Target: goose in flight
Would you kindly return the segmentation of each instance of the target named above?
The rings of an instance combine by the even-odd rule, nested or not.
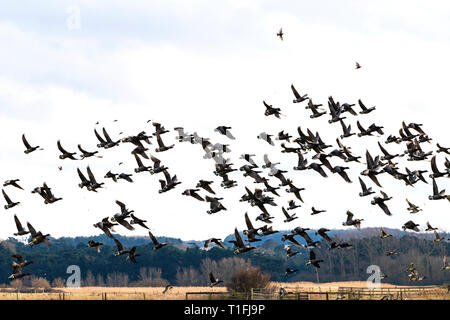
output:
[[[234,254],[241,254],[249,251],[254,249],[256,248],[249,245],[246,245],[243,241],[236,227],[235,230],[235,240],[232,242],[235,246]]]
[[[2,193],[5,200],[7,204],[5,205],[4,206],[5,210],[12,208],[21,203],[19,202],[13,202],[9,197],[4,190],[5,189],[2,189]]]
[[[368,195],[376,193],[372,190],[372,187],[367,188],[366,185],[363,180],[359,177],[359,180],[362,190],[363,191],[359,193],[360,198],[361,197],[368,196]]]
[[[163,170],[164,176],[165,176],[165,180],[159,180],[161,187],[159,191],[159,193],[163,193],[171,190],[176,187],[176,185],[182,183],[177,181],[177,177],[175,174],[172,178],[170,175],[167,170]]]
[[[407,221],[402,227],[402,229],[406,231],[406,229],[408,229],[418,232],[420,231],[418,227],[420,225],[415,223],[411,220]]]
[[[114,238],[111,232],[114,232],[113,226],[117,225],[119,224],[110,222],[108,216],[101,221],[94,224],[93,226],[100,229],[110,238]]]
[[[60,140],[57,141],[57,146],[59,150],[62,153],[59,156],[60,159],[63,160],[67,158],[73,160],[78,160],[73,156],[76,154],[75,152],[71,153],[66,151],[62,146],[60,142]]]
[[[226,136],[231,139],[234,140],[235,138],[230,131],[231,127],[225,126],[218,126],[218,127],[214,129],[214,131]]]
[[[221,241],[221,239],[219,238],[209,238],[211,239],[207,239],[204,243],[204,247],[205,249],[208,248],[211,243],[213,243],[220,247],[221,248],[225,249],[225,247]]]
[[[429,195],[429,200],[436,200],[447,199],[449,202],[450,200],[450,195],[445,195],[445,189],[439,191],[435,178],[433,178],[433,195]]]
[[[163,152],[173,148],[174,146],[174,144],[170,145],[171,146],[166,146],[163,142],[160,134],[156,134],[157,142],[158,144],[158,148],[155,149],[155,152]]]
[[[23,190],[23,189],[17,182],[21,180],[19,179],[11,179],[13,180],[8,180],[4,182],[3,186],[5,187],[10,185],[20,189]]]
[[[186,190],[182,192],[182,195],[190,196],[200,201],[205,201],[197,192],[201,190],[197,189],[186,189]]]
[[[227,210],[220,202],[219,200],[223,200],[223,198],[219,198],[206,196],[205,199],[208,202],[210,202],[210,210],[207,211],[208,214],[213,214],[218,212],[222,210]]]
[[[430,223],[427,221],[426,226],[427,224],[427,229],[426,227],[425,231],[434,231],[438,229],[439,228],[436,228],[432,227]]]
[[[318,210],[313,207],[311,208],[312,212],[311,215],[315,215],[323,212],[326,212],[326,210]]]
[[[355,69],[360,69],[361,67],[361,65],[357,62],[354,64],[356,65]]]
[[[8,279],[13,280],[19,279],[28,276],[30,276],[30,273],[23,273],[22,271],[22,267],[19,267],[21,266],[14,262],[12,263],[13,269],[12,273],[8,278]]]
[[[131,251],[127,250],[126,251],[123,247],[123,246],[120,242],[120,241],[115,238],[114,237],[114,241],[115,243],[117,248],[117,252],[113,255],[118,256],[122,255],[127,254]]]
[[[152,231],[148,231],[149,236],[153,243],[153,247],[152,250],[156,251],[167,245],[167,243],[165,242],[159,242],[155,236],[150,232]]]
[[[104,244],[101,242],[97,242],[92,239],[90,240],[89,240],[87,245],[86,246],[86,247],[95,248],[96,248],[97,253],[101,253],[100,246]]]
[[[293,84],[291,84],[291,89],[295,97],[295,100],[294,98],[293,103],[299,103],[304,101],[308,99],[307,94],[303,95],[303,96],[299,94],[297,90],[295,88]]]
[[[31,234],[31,238],[28,244],[32,247],[41,243],[44,243],[48,245],[46,246],[52,246],[51,242],[47,238],[51,235],[49,234],[43,235],[41,231],[37,232],[29,222],[27,222],[27,227]]]
[[[312,265],[317,268],[320,268],[320,262],[323,262],[324,260],[317,259],[315,254],[313,250],[310,250],[309,254],[309,259],[306,263],[306,265]]]
[[[128,262],[128,260],[134,262],[132,263],[137,263],[136,258],[137,257],[141,255],[139,254],[134,253],[136,252],[136,248],[138,247],[134,246],[129,250],[128,255],[126,259]]]
[[[89,166],[87,166],[87,171],[89,179],[89,185],[87,185],[87,189],[90,191],[97,192],[97,189],[102,187],[104,184],[103,182],[99,183],[96,180],[94,175],[91,170]],[[81,179],[81,176],[80,177]]]
[[[279,119],[280,119],[281,113],[281,109],[279,108],[275,108],[271,106],[273,105],[268,105],[264,100],[263,103],[266,108],[265,112],[265,116],[268,116],[273,115]]]
[[[390,216],[392,215],[389,209],[385,203],[387,201],[392,199],[392,197],[388,197],[388,195],[382,191],[379,192],[384,196],[382,198],[377,196],[373,198],[373,199],[371,202],[372,205],[377,205],[383,210],[386,215]]]
[[[143,220],[138,218],[133,214],[131,213],[132,220],[130,222],[131,225],[136,224],[137,224],[143,227],[144,228],[149,230],[149,229],[145,224],[146,220]]]
[[[22,225],[20,221],[17,216],[18,215],[14,215],[14,219],[18,232],[13,234],[16,236],[22,236],[30,233],[30,231],[25,230]]]
[[[22,137],[23,144],[25,145],[26,150],[23,152],[26,154],[28,154],[37,150],[42,150],[44,149],[39,147],[41,146],[38,146],[32,147],[28,142],[25,136],[25,134],[23,134]]]
[[[83,149],[79,143],[78,145],[78,149],[80,150],[81,154],[80,156],[82,160],[83,159],[88,158],[94,156],[99,152],[97,151],[89,152]],[[97,156],[95,157],[101,158],[101,156]]]
[[[289,215],[289,214],[285,208],[283,207],[282,206],[282,211],[286,218],[284,221],[286,223],[290,222],[298,218],[295,213],[291,215]]]
[[[408,206],[407,210],[412,214],[417,213],[424,210],[421,209],[416,205],[412,203],[407,199],[406,200],[406,201],[408,205]]]
[[[215,278],[212,272],[209,273],[210,287],[213,287],[223,282],[224,281],[217,279],[219,278]]]
[[[196,186],[197,188],[201,188],[212,194],[216,194],[210,186],[213,182],[214,181],[199,180],[199,181]]]
[[[283,41],[283,36],[284,34],[282,28],[280,28],[279,33],[278,31],[277,36],[281,39],[279,40]]]
[[[343,223],[344,226],[354,226],[359,230],[360,230],[360,226],[361,222],[365,219],[353,219],[353,215],[354,216],[352,212],[348,210],[346,214],[347,214],[347,220],[344,222]]]
[[[360,111],[360,114],[367,114],[375,110],[376,108],[375,106],[368,108],[364,105],[360,99],[358,101],[359,106],[361,107],[362,111]]]
[[[137,168],[134,168],[134,172],[137,173],[148,171],[150,172],[152,168],[151,166],[144,166],[144,165],[138,154],[134,154],[135,159],[138,166]]]
[[[286,252],[286,258],[288,259],[294,256],[300,252],[298,251],[294,251],[289,245],[285,245],[284,248]]]
[[[391,237],[392,237],[392,235],[387,233],[383,228],[380,228],[380,230],[381,236],[380,234],[379,238],[384,239]]]

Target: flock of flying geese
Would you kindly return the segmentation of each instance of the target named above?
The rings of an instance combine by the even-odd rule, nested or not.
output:
[[[265,224],[260,227],[255,227],[246,212],[244,216],[246,227],[243,233],[246,237],[245,242],[236,227],[234,231],[235,239],[228,241],[234,245],[234,254],[242,254],[256,248],[251,244],[260,241],[262,237],[279,232],[269,226],[274,218],[268,211],[267,206],[277,206],[274,197],[279,197],[283,187],[285,192],[294,196],[298,201],[303,202],[301,192],[306,189],[295,185],[292,179],[285,176],[288,171],[276,168],[280,163],[272,163],[266,153],[263,157],[264,163],[260,166],[253,160],[254,154],[242,154],[240,159],[246,162],[236,169],[225,154],[231,151],[228,144],[214,143],[196,133],[188,134],[183,127],[175,127],[177,143],[188,143],[201,146],[204,153],[203,158],[213,160],[215,165],[214,175],[223,179],[219,186],[224,189],[234,188],[239,184],[230,177],[233,172],[241,171],[244,177],[248,177],[261,186],[252,190],[247,186],[240,200],[261,211],[255,220]],[[339,123],[343,132],[336,138],[337,148],[323,141],[318,132],[314,133],[308,128],[305,133],[299,125],[297,129],[298,136],[294,137],[283,130],[274,136],[263,132],[257,137],[275,147],[274,139],[280,141],[280,153],[290,153],[298,159],[298,164],[291,169],[295,171],[312,170],[325,179],[331,174],[338,174],[346,183],[353,183],[346,171],[350,167],[331,164],[337,157],[348,165],[360,162],[361,156],[353,154],[350,147],[344,145],[341,140],[355,135],[359,137],[384,135],[383,127],[375,124],[363,127],[358,119],[356,123],[359,132],[352,131],[352,126],[344,123],[346,113],[358,117],[354,104],[336,102],[331,95],[328,99],[328,111],[321,109],[322,104],[314,104],[307,94],[301,95],[292,84],[293,104],[305,103],[305,109],[309,110],[311,120],[329,115],[328,124]],[[409,161],[424,161],[431,157],[431,173],[432,191],[428,200],[450,200],[450,196],[438,187],[437,180],[444,177],[450,177],[450,161],[445,157],[445,168],[439,169],[436,154],[450,154],[450,149],[437,144],[437,150],[424,152],[421,145],[432,140],[424,131],[421,124],[403,122],[398,136],[389,135],[385,141],[385,145],[405,143],[406,149],[403,153],[392,154],[378,141],[381,154],[373,157],[367,149],[365,156],[365,167],[358,178],[361,188],[360,197],[367,197],[376,193],[362,178],[369,178],[377,187],[382,188],[377,177],[382,174],[391,176],[409,186],[419,183],[428,183],[424,175],[427,170],[412,170],[405,168],[403,173],[393,160],[406,156]],[[176,144],[166,145],[161,138],[169,131],[161,123],[153,122],[154,131],[150,136],[144,131],[122,139],[113,140],[105,129],[102,130],[103,136],[94,128],[94,133],[98,141],[97,148],[102,149],[116,148],[127,143],[133,145],[132,155],[136,162],[135,174],[161,175],[159,194],[173,190],[181,183],[160,160],[149,152],[150,140],[156,138],[155,153],[164,152],[174,148]],[[136,246],[126,250],[113,234],[114,227],[120,225],[129,230],[134,230],[136,225],[146,229],[153,244],[153,250],[158,250],[166,246],[167,242],[161,242],[153,235],[143,219],[138,218],[123,202],[115,200],[121,211],[111,217],[106,217],[93,225],[115,241],[117,248],[116,256],[126,255],[126,259],[136,264],[138,255]],[[296,227],[289,233],[283,234],[281,240],[292,245],[285,244],[286,258],[291,258],[300,253],[290,245],[310,249],[307,264],[317,269],[323,261],[316,256],[314,248],[321,245],[322,241],[313,241],[308,233],[309,228]],[[208,215],[227,210],[213,188],[213,180],[198,180],[194,188],[184,190],[181,194],[209,204]],[[50,246],[49,235],[35,230],[28,221],[26,231],[15,214],[14,219],[18,231],[15,236],[31,235],[28,245],[33,246],[44,243]],[[88,165],[85,173],[78,167],[79,187],[90,192],[98,192],[105,183],[98,181]],[[67,151],[58,139],[57,144],[61,160],[81,160],[93,157],[101,157],[98,150],[88,151],[78,144],[79,154]],[[327,233],[329,229],[321,228],[314,232],[329,244],[329,250],[353,248],[350,243],[334,241]],[[45,183],[31,191],[40,195],[46,204],[51,204],[63,199],[55,196],[50,187]],[[18,261],[13,263],[13,272],[9,278],[18,279],[28,275],[21,269],[32,263],[19,255],[12,255]],[[371,205],[377,206],[388,216],[392,215],[386,203],[393,198],[381,191],[370,200]],[[287,224],[298,218],[293,211],[301,205],[290,199],[281,210]],[[359,230],[363,219],[356,219],[351,211],[347,211],[343,226],[353,226]],[[281,109],[263,101],[266,116],[280,119]],[[117,182],[120,178],[132,184],[131,174],[109,172],[103,177]],[[235,141],[230,126],[219,126],[213,131]],[[412,263],[406,270],[411,281],[424,280]],[[39,146],[34,146],[22,135],[26,155],[43,149]],[[367,107],[358,99],[359,114],[363,116],[375,111],[376,107]],[[226,248],[220,238],[210,238],[205,241],[204,249],[213,244],[221,248]],[[3,188],[3,195],[6,202],[5,209],[10,209],[21,203],[12,201]],[[442,237],[428,222],[425,231],[433,231],[437,242],[450,240]],[[417,224],[410,220],[401,227],[405,230],[420,231]],[[6,181],[2,186],[22,189],[18,179]],[[409,212],[413,214],[423,210],[406,198]],[[90,240],[86,247],[94,248],[99,252],[103,243]],[[211,287],[223,282],[209,273]],[[392,236],[381,227],[379,237],[384,240]],[[317,215],[326,211],[311,207],[311,215]],[[450,271],[450,266],[444,256],[442,269]],[[278,185],[270,184],[269,176],[280,180]],[[285,269],[285,276],[295,273],[297,269]],[[388,251],[387,256],[398,255],[396,251]],[[281,28],[278,35],[282,41],[284,33]],[[299,242],[298,237],[302,238],[306,243]],[[305,157],[311,153],[311,161]],[[362,68],[357,62],[356,69]],[[267,176],[262,172],[268,170]]]

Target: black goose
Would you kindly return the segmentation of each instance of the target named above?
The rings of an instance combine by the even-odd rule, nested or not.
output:
[[[43,185],[42,189],[43,191],[43,195],[45,195],[44,199],[44,203],[47,204],[51,204],[58,201],[62,200],[62,198],[56,198],[52,192],[50,187],[44,182]]]
[[[325,228],[321,228],[314,233],[317,235],[319,235],[327,241],[330,242],[332,242],[332,239],[325,233],[330,231],[330,230]]]
[[[368,196],[368,195],[376,193],[375,192],[371,190],[373,189],[371,187],[367,188],[366,185],[363,180],[359,177],[359,179],[362,190],[363,191],[359,193],[360,198],[361,197]]]
[[[358,101],[359,106],[361,107],[362,111],[360,111],[360,114],[367,114],[375,110],[376,108],[375,106],[368,108],[364,105],[360,99]]]
[[[51,246],[52,245],[48,239],[47,237],[51,236],[50,235],[50,234],[43,235],[40,230],[38,233],[28,221],[27,223],[27,227],[31,234],[31,238],[28,244],[32,247],[39,244],[44,242],[45,244],[46,242],[47,246]]]
[[[426,231],[434,231],[438,229],[439,228],[435,228],[431,226],[429,222],[426,223],[427,227],[425,230]]]
[[[297,208],[301,207],[301,205],[297,205],[294,200],[289,200],[288,202],[288,206],[287,210],[293,210]]]
[[[312,212],[311,215],[315,215],[323,212],[326,212],[326,210],[318,210],[313,207],[311,208]]]
[[[86,178],[79,168],[77,168],[77,172],[80,179],[81,179],[81,183],[80,183],[77,185],[81,188],[90,186],[91,182],[87,179]]]
[[[109,171],[105,174],[104,178],[110,178],[115,182],[117,182],[117,178],[118,174],[114,173],[113,173],[110,171]],[[90,182],[90,180],[88,185],[89,187]]]
[[[327,113],[325,112],[327,111],[318,111],[317,107],[322,105],[314,105],[311,100],[309,100],[307,108],[311,110],[312,114],[310,117],[311,119],[318,118]]]
[[[210,186],[213,182],[214,181],[199,180],[199,181],[196,186],[198,188],[202,188],[208,192],[212,194],[216,194]]]
[[[121,212],[114,215],[111,219],[112,222],[116,222],[120,224],[129,230],[134,230],[134,227],[129,223],[126,220],[129,216],[135,210],[129,210],[127,209],[125,204],[120,201],[116,200],[115,203],[120,207],[121,211]]]
[[[237,181],[229,179],[228,175],[226,174],[222,175],[222,177],[223,180],[220,185],[226,189],[231,188],[237,186]],[[259,177],[257,174],[256,175]]]
[[[110,222],[108,217],[107,217],[103,219],[99,222],[94,224],[93,226],[100,229],[110,238],[114,238],[111,232],[115,232],[114,231],[113,227],[119,224]]]
[[[450,200],[450,195],[445,195],[445,189],[440,191],[439,191],[438,187],[434,178],[433,179],[433,195],[431,195],[429,196],[429,200],[436,200],[447,199],[449,202]]]
[[[382,191],[380,191],[383,196],[382,198],[377,196],[373,198],[373,199],[371,202],[372,205],[377,205],[384,211],[386,215],[390,216],[392,215],[389,209],[385,203],[387,201],[391,199],[392,199],[392,197],[388,197],[388,195]]]
[[[291,215],[289,215],[289,214],[285,208],[283,207],[282,206],[282,211],[286,218],[284,221],[285,223],[290,222],[298,218],[295,213]]]
[[[152,168],[151,166],[144,166],[144,165],[138,154],[134,154],[134,156],[138,166],[137,168],[134,168],[134,172],[137,173],[148,171],[150,172]]]
[[[366,157],[367,169],[361,172],[361,175],[368,176],[377,186],[382,187],[379,182],[376,176],[377,175],[381,173],[380,168],[381,170],[381,166],[379,156],[374,157],[373,159],[369,152],[367,149],[366,153]]]
[[[231,127],[223,126],[218,126],[218,127],[214,129],[214,131],[226,136],[231,139],[234,140],[235,138],[231,133],[230,131]]]
[[[284,34],[281,27],[279,31],[277,34],[277,36],[281,39],[279,40],[283,41],[283,36]]]
[[[97,192],[97,189],[103,187],[101,186],[105,184],[103,182],[99,183],[96,180],[94,175],[91,170],[89,166],[87,167],[87,171],[90,183],[87,187],[88,190],[90,191]]]
[[[167,243],[165,242],[159,242],[155,236],[150,232],[152,231],[148,231],[149,236],[153,243],[153,247],[152,250],[156,250],[155,251],[162,248],[163,247],[167,245]]]
[[[396,251],[390,251],[386,253],[386,256],[392,256],[400,254]]]
[[[283,234],[281,238],[281,242],[282,240],[283,242],[287,240],[296,245],[302,247],[304,247],[305,246],[301,244],[295,239],[295,235],[297,234],[288,233],[290,234]]]
[[[279,132],[276,139],[279,140],[287,140],[285,141],[290,142],[290,138],[292,138],[292,136],[288,134],[290,133],[285,133],[283,129],[282,131]]]
[[[372,136],[372,131],[369,130],[364,128],[360,123],[361,122],[357,121],[357,126],[360,131],[361,132],[356,135],[359,137],[368,136]]]
[[[312,169],[317,172],[323,177],[328,177],[324,170],[322,169],[322,165],[324,164],[321,164],[313,162],[308,167],[307,165],[307,169]]]
[[[412,214],[417,213],[423,210],[421,209],[416,205],[415,205],[412,203],[407,199],[406,198],[406,203],[407,201],[408,206],[407,210]]]
[[[146,220],[143,220],[136,217],[135,215],[131,214],[132,220],[130,222],[131,225],[136,224],[137,224],[143,227],[144,228],[149,230],[149,229],[145,224]]]
[[[196,193],[200,190],[198,189],[185,189],[187,190],[183,191],[182,195],[190,196],[200,201],[206,201],[198,194]]]
[[[310,255],[309,259],[306,263],[306,265],[312,265],[317,268],[320,268],[320,262],[323,262],[323,260],[317,259],[315,254],[313,250],[310,250]]]
[[[279,231],[275,230],[273,230],[273,226],[267,227],[269,226],[265,225],[264,226],[260,228],[261,236],[265,236],[270,235],[276,233],[280,232]]]
[[[355,69],[360,69],[361,67],[361,65],[357,62],[356,61],[356,65]]]
[[[264,179],[264,182],[263,182],[265,186],[264,192],[270,192],[275,195],[277,196],[281,196],[275,191],[281,187],[273,187],[268,183],[267,179]]]
[[[273,146],[275,145],[272,139],[273,135],[268,134],[265,132],[263,132],[258,135],[257,134],[257,138],[265,141],[271,145]]]
[[[20,189],[23,190],[23,189],[17,182],[21,180],[19,179],[11,179],[13,180],[8,180],[4,182],[3,186],[5,187],[10,185]]]
[[[29,261],[25,260],[22,256],[17,254],[13,254],[11,257],[17,260],[17,261],[16,265],[21,266],[19,267],[23,268],[33,263],[33,261]]]
[[[392,235],[387,233],[388,232],[385,232],[383,228],[380,228],[380,230],[381,236],[380,234],[379,238],[384,239],[391,237],[392,237]]]
[[[89,240],[87,245],[86,246],[86,247],[95,248],[96,248],[97,253],[101,253],[100,246],[104,244],[101,242],[97,242],[92,239],[90,240]]]
[[[168,170],[168,167],[161,165],[161,161],[157,158],[152,155],[150,155],[150,159],[151,159],[153,163],[153,167],[150,171],[150,172],[152,175],[155,174]]]
[[[215,286],[223,282],[224,281],[217,279],[219,278],[215,278],[212,272],[209,273],[210,287],[211,287]]]
[[[163,193],[171,190],[176,187],[176,185],[182,183],[177,181],[177,177],[175,174],[172,178],[170,175],[167,170],[163,170],[164,175],[166,180],[159,180],[161,187],[161,188],[159,191],[159,193]]]
[[[132,174],[120,173],[117,177],[118,180],[121,179],[131,183],[133,183],[132,177],[131,179]]]
[[[232,242],[235,246],[234,254],[241,254],[249,251],[254,249],[256,248],[249,245],[246,245],[243,241],[236,227],[235,230],[235,240]]]
[[[445,241],[446,239],[441,237],[435,229],[434,231],[435,239],[433,239],[433,242],[440,242],[444,240]]]
[[[99,152],[97,151],[89,152],[83,149],[79,143],[78,145],[78,149],[80,150],[81,154],[80,156],[82,160],[83,159],[88,158],[94,156]],[[100,156],[96,156],[100,158],[102,157]]]
[[[120,140],[114,141],[111,139],[105,128],[103,128],[103,135],[104,135],[106,140],[104,146],[102,146],[106,149],[108,149],[117,146],[120,142]]]
[[[331,96],[330,96],[328,101],[329,113],[332,117],[329,121],[328,119],[328,123],[334,123],[344,119],[346,119],[346,117],[341,117],[342,110],[340,106],[334,102]]]
[[[288,259],[294,256],[300,252],[298,251],[294,251],[292,248],[291,249],[289,245],[285,245],[284,248],[286,251],[286,255],[287,259]]]
[[[133,263],[137,263],[136,258],[137,257],[141,255],[139,254],[134,253],[136,252],[136,246],[134,246],[129,250],[128,255],[126,259],[127,261],[129,260],[133,262]]]
[[[124,254],[128,254],[130,252],[129,250],[125,250],[119,240],[118,240],[114,238],[114,242],[115,242],[117,248],[117,252],[113,255],[117,256],[124,255]]]
[[[254,158],[255,154],[241,154],[239,158],[239,159],[243,159],[248,162],[254,167],[258,167],[252,158],[253,156]],[[265,168],[264,165],[263,168]]]
[[[304,101],[308,99],[307,94],[303,95],[303,96],[299,94],[293,85],[292,83],[291,85],[291,89],[295,97],[295,100],[294,98],[293,103],[299,103]]]
[[[438,150],[435,152],[439,153],[443,152],[450,155],[450,148],[446,148],[439,145],[439,143],[437,143]]]
[[[17,263],[13,262],[12,264],[13,268],[12,274],[8,277],[8,279],[13,280],[22,278],[28,276],[30,276],[30,273],[23,273],[22,271],[22,267],[20,267]]]
[[[2,192],[4,199],[5,199],[7,204],[5,205],[4,206],[5,210],[12,208],[18,205],[19,204],[21,203],[19,202],[15,202],[11,201],[11,200],[4,190],[2,188]]]
[[[336,166],[332,168],[334,172],[339,174],[347,183],[352,183],[352,182],[345,171],[345,170],[349,169],[349,167],[337,166]]]
[[[414,222],[410,220],[406,222],[402,227],[402,229],[406,231],[406,229],[408,229],[418,232],[420,231],[418,227],[420,225],[415,223]]]
[[[31,232],[26,230],[25,230],[22,225],[20,221],[17,216],[18,215],[14,215],[14,219],[18,232],[13,234],[16,236],[22,236],[27,234]]]
[[[297,269],[286,268],[285,272],[285,276],[287,276],[295,273],[299,270]]]
[[[160,134],[156,134],[157,141],[158,145],[158,148],[155,149],[155,152],[163,152],[173,148],[174,146],[174,144],[173,144],[169,146],[165,146],[163,142]]]
[[[353,219],[353,215],[354,216],[352,212],[348,210],[346,214],[347,214],[347,218],[346,222],[343,222],[343,225],[346,226],[354,226],[359,230],[360,230],[360,226],[361,222],[365,219]]]
[[[429,175],[430,178],[434,178],[434,179],[445,176],[449,173],[445,172],[440,172],[438,168],[437,169],[436,160],[436,156],[433,156],[431,160],[431,168],[433,173]]]
[[[60,142],[60,140],[57,141],[57,146],[59,150],[62,154],[60,155],[59,156],[60,159],[63,160],[67,158],[73,160],[78,160],[73,156],[76,154],[75,152],[71,153],[67,152],[62,146]]]
[[[222,210],[227,210],[219,200],[223,200],[223,198],[219,198],[206,196],[205,199],[206,201],[210,203],[210,210],[207,211],[208,214],[211,214],[216,213]]]
[[[294,170],[304,170],[308,169],[307,165],[308,161],[305,159],[304,158],[302,153],[297,153],[298,157],[298,162],[297,166],[293,167]]]
[[[266,108],[265,112],[265,116],[268,116],[273,115],[279,119],[280,119],[281,113],[281,109],[279,108],[275,108],[271,106],[273,105],[268,105],[264,100],[263,103]]]
[[[392,155],[378,142],[379,147],[382,152],[385,155],[381,157],[381,160],[391,160],[397,157],[401,156],[403,156],[398,154]]]
[[[23,145],[24,144],[26,148],[27,149],[23,152],[26,154],[28,154],[37,150],[44,150],[39,146],[33,147],[30,145],[25,137],[24,133],[22,136]]]
[[[164,129],[166,128],[159,123],[155,122],[152,123],[152,124],[155,128],[155,132],[151,135],[155,136],[164,134],[168,132],[170,131],[166,129]]]
[[[207,239],[204,243],[204,247],[205,249],[208,248],[211,243],[214,243],[221,248],[225,249],[225,248],[220,238],[209,238],[211,239]]]
[[[305,190],[305,188],[298,188],[295,186],[294,186],[292,182],[290,183],[289,184],[289,188],[286,189],[286,192],[289,193],[293,193],[296,197],[298,199],[302,202],[304,202],[300,194],[300,190],[301,191]]]
[[[252,242],[261,241],[261,239],[254,238],[256,237],[254,236],[259,235],[258,232],[261,229],[259,228],[254,228],[249,218],[247,213],[245,213],[245,220],[247,228],[248,229],[243,231],[243,232],[248,238],[247,242]]]
[[[310,228],[305,228],[297,227],[291,232],[294,234],[296,234],[302,237],[306,242],[306,247],[315,247],[321,242],[319,241],[312,241],[312,240],[306,232]]]
[[[352,137],[350,136],[355,135],[355,133],[351,133],[351,125],[348,126],[348,128],[342,120],[340,120],[341,128],[342,126],[343,133],[344,134],[340,135],[341,139],[347,138],[348,137]]]

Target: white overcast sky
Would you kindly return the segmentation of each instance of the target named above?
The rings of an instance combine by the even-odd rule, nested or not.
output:
[[[133,173],[135,164],[129,144],[101,152],[104,158],[79,161],[59,160],[56,142],[59,138],[66,149],[75,151],[78,143],[90,150],[97,149],[93,130],[98,120],[115,139],[122,130],[124,136],[154,129],[146,120],[156,120],[172,131],[162,137],[167,144],[175,143],[173,127],[179,126],[217,142],[230,143],[232,161],[237,168],[245,162],[237,158],[244,152],[257,154],[256,160],[261,166],[263,154],[268,152],[272,161],[279,161],[296,185],[307,189],[302,194],[306,203],[296,212],[300,218],[289,224],[284,224],[281,208],[291,196],[283,195],[269,211],[275,218],[274,229],[291,229],[297,226],[341,228],[348,209],[364,220],[363,225],[399,228],[410,219],[424,226],[427,221],[443,230],[450,230],[449,202],[428,200],[432,185],[416,184],[413,189],[386,175],[379,176],[383,189],[394,198],[388,204],[394,216],[388,218],[379,208],[370,205],[371,198],[360,198],[357,174],[364,169],[364,164],[356,165],[350,174],[353,184],[346,184],[337,174],[324,179],[314,172],[291,172],[297,160],[295,155],[280,153],[279,141],[275,148],[256,138],[263,131],[274,134],[284,129],[296,137],[296,126],[320,132],[324,140],[335,147],[335,137],[341,134],[340,124],[327,124],[328,116],[312,120],[302,104],[292,104],[291,82],[302,94],[307,93],[315,102],[325,104],[331,94],[336,101],[354,103],[361,98],[368,106],[377,105],[376,113],[357,117],[365,127],[374,122],[385,127],[384,141],[389,133],[397,135],[402,121],[423,123],[423,128],[434,139],[432,144],[423,144],[426,151],[435,149],[435,142],[450,147],[448,88],[450,69],[450,4],[446,1],[234,1],[90,1],[22,1],[3,4],[0,13],[0,133],[2,137],[0,159],[0,180],[18,178],[26,191],[5,187],[12,200],[22,203],[0,215],[0,238],[10,237],[15,230],[13,215],[17,214],[24,225],[28,220],[38,229],[55,237],[98,234],[99,230],[92,227],[94,223],[117,212],[116,199],[125,202],[140,217],[146,219],[154,234],[181,238],[185,240],[224,236],[244,227],[244,214],[247,210],[253,220],[259,211],[238,201],[246,186],[254,188],[253,180],[236,171],[230,177],[238,181],[239,187],[226,190],[220,188],[212,160],[205,160],[200,145],[178,144],[167,152],[155,154],[183,184],[165,194],[158,194],[160,175],[134,174],[135,184],[120,181],[116,184],[102,178],[107,171]],[[207,215],[208,204],[180,195],[183,190],[194,187],[199,178],[216,181],[214,187],[228,211]],[[84,170],[88,164],[106,187],[96,194],[78,188],[77,166]],[[353,137],[344,142],[363,158],[367,148],[377,155],[376,137],[363,138]],[[63,201],[46,206],[40,197],[29,192],[45,181]],[[263,99],[282,110],[283,120],[264,116]],[[31,144],[41,146],[46,150],[24,155],[21,134],[26,134]],[[233,141],[212,131],[219,125],[229,125],[237,139]],[[405,196],[425,210],[417,215],[410,215],[406,210]],[[412,163],[402,159],[400,168],[429,168],[429,163]],[[121,235],[145,235],[143,228],[131,233],[121,227],[116,229]],[[402,153],[406,146],[389,144],[386,148],[393,153]],[[439,178],[439,188],[450,190],[449,179]],[[311,206],[328,211],[316,216],[309,216]],[[356,130],[356,117],[347,114],[347,122]],[[275,36],[281,26],[286,34],[283,42]],[[442,171],[444,158],[441,153],[437,162]],[[332,158],[332,165],[343,164],[339,159]],[[355,71],[356,60],[363,66]],[[271,185],[278,184],[278,180],[271,178]]]

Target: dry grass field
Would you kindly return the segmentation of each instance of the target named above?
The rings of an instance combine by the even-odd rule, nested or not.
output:
[[[54,288],[52,292],[19,293],[13,292],[0,292],[0,300],[118,300],[182,300],[186,299],[186,293],[213,293],[212,295],[206,294],[194,294],[190,295],[190,299],[218,299],[227,292],[226,287],[174,287],[163,295],[164,287],[83,287],[78,289],[70,288]],[[310,292],[309,299],[325,299],[325,295],[328,291],[328,299],[333,300],[340,296],[345,298],[372,299],[380,299],[381,296],[390,295],[395,299],[401,298],[404,299],[450,299],[450,294],[447,289],[436,287],[418,287],[398,286],[390,284],[382,284],[380,289],[373,290],[371,295],[366,294],[368,292],[366,282],[353,281],[355,282],[338,282],[318,284],[310,282],[282,283],[272,282],[269,286],[272,292],[278,292],[281,286],[288,292],[293,293],[293,299],[298,298],[297,293],[302,292]],[[352,292],[351,297],[347,292]],[[338,292],[344,292],[339,295]]]

